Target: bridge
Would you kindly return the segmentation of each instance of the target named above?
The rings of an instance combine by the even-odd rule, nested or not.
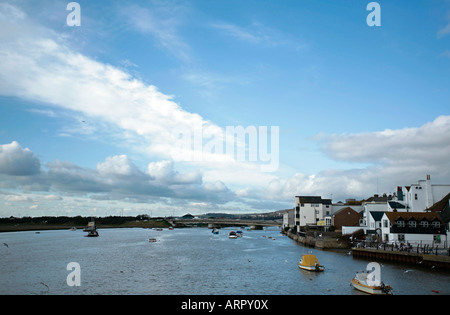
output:
[[[262,229],[262,227],[275,226],[281,226],[283,224],[279,221],[271,220],[252,220],[230,219],[217,219],[180,219],[166,220],[174,227],[202,226],[208,226],[208,228],[215,228],[235,226],[249,226],[253,229]]]

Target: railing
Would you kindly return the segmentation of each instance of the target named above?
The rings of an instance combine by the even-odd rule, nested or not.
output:
[[[352,243],[352,247],[359,248],[364,248],[380,250],[389,251],[394,251],[414,253],[430,254],[439,255],[445,255],[450,256],[450,247],[447,246],[446,242],[443,244],[434,243],[432,244],[422,244],[422,242],[414,244],[406,243],[390,243],[374,241],[366,240],[357,240]]]

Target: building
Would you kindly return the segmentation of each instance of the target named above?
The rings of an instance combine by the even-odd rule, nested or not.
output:
[[[325,216],[331,216],[331,199],[323,199],[319,196],[295,196],[295,224],[297,227],[297,231],[300,231],[300,227],[311,225],[324,225]]]
[[[381,229],[382,237],[382,241],[389,243],[401,244],[402,243],[406,244],[408,243],[414,246],[421,245],[442,245],[447,244],[446,230],[444,222],[438,213],[434,212],[384,212],[382,219],[382,224]]]
[[[397,186],[396,201],[404,204],[407,212],[417,212],[424,211],[432,206],[437,202],[444,198],[450,191],[450,185],[446,184],[432,184],[430,175],[427,175],[426,180],[419,180],[417,184],[413,184],[409,186]]]
[[[373,195],[375,196],[369,198],[362,203],[363,210],[360,225],[363,226],[368,227],[366,228],[371,229],[371,220],[370,213],[371,211],[384,212],[388,211],[388,202],[393,197],[384,195],[380,197],[378,194]]]
[[[337,211],[332,214],[332,220],[331,225],[333,225],[334,226],[336,231],[341,231],[343,226],[359,226],[360,219],[361,215],[356,211],[352,208],[347,206],[347,207],[341,209]]]
[[[285,227],[291,228],[295,226],[295,213],[294,209],[288,209],[282,211],[283,215],[283,221],[282,228],[287,228]]]

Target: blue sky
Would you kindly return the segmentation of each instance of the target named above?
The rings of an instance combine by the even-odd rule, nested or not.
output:
[[[81,8],[81,27],[66,25],[68,1],[53,0],[35,1],[0,1],[0,216],[19,215],[105,215],[151,213],[157,215],[216,212],[259,212],[293,207],[294,195],[321,195],[336,201],[348,198],[364,198],[376,193],[393,192],[396,185],[408,185],[430,174],[434,183],[450,183],[450,87],[450,1],[378,1],[381,8],[381,26],[369,27],[366,22],[368,1],[224,1],[78,1]],[[188,161],[175,144],[174,129],[195,126],[209,127],[210,136],[217,137],[229,126],[279,126],[279,165],[273,172],[261,172],[262,161],[242,161],[216,154],[209,160]]]

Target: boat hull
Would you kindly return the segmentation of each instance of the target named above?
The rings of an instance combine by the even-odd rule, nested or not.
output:
[[[390,290],[383,291],[381,287],[377,286],[370,286],[362,283],[358,280],[357,279],[353,279],[351,282],[351,285],[356,289],[365,293],[367,293],[373,295],[385,295],[392,294],[390,291]]]
[[[298,267],[301,269],[311,271],[324,271],[324,266],[306,266],[299,264],[298,263]]]

